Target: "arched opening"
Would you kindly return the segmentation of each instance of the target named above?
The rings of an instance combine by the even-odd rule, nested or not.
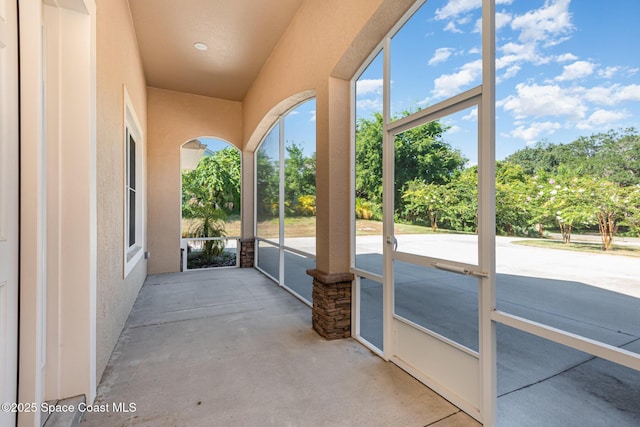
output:
[[[210,137],[199,137],[183,143],[180,150],[181,188],[181,271],[198,269],[237,266],[239,261],[238,244],[241,227],[240,213],[241,203],[241,153],[236,147],[223,140]]]
[[[307,304],[311,305],[312,285],[305,271],[315,268],[316,230],[315,213],[316,181],[315,98],[304,101],[282,115],[265,135],[256,150],[256,200],[255,204],[256,222],[256,267],[291,292]]]

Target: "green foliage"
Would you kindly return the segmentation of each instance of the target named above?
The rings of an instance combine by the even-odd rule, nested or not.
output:
[[[355,187],[356,197],[377,204],[382,204],[382,168],[383,164],[382,155],[382,115],[378,113],[371,119],[362,119],[358,122],[356,132],[356,148],[355,158],[356,177]]]
[[[316,188],[315,186],[316,156],[314,152],[309,158],[305,156],[302,148],[294,143],[290,143],[286,148],[286,154],[284,171],[285,179],[285,212],[291,215],[315,215],[315,200]],[[306,203],[306,206],[302,206],[301,203]]]
[[[625,216],[621,224],[629,227],[632,235],[640,236],[640,184],[631,187],[627,187],[625,197],[623,201],[625,208]]]
[[[628,190],[615,183],[594,178],[592,179],[593,189],[592,191],[593,199],[592,205],[595,209],[595,214],[604,250],[610,250],[613,246],[613,237],[617,233],[620,222],[624,220],[627,212],[630,207],[626,204]]]
[[[531,177],[525,173],[523,168],[519,165],[508,162],[497,162],[496,167],[496,226],[498,233],[510,235],[531,236],[537,233],[532,221],[534,214],[532,207],[530,193],[531,181]]]
[[[257,164],[256,175],[256,182],[257,202],[256,209],[258,220],[261,221],[278,215],[279,205],[279,163],[278,159],[272,159],[266,154],[266,150],[261,148],[256,153],[256,160]]]
[[[459,174],[447,185],[449,202],[444,217],[450,229],[459,231],[472,232],[477,232],[478,222],[478,186],[477,167],[473,166],[465,170]]]
[[[412,180],[407,185],[402,197],[405,203],[405,210],[404,219],[416,223],[421,223],[425,217],[429,219],[430,225],[433,231],[438,230],[438,222],[445,214],[446,210],[449,205],[448,194],[448,188],[444,185],[432,183],[426,183],[420,180]]]
[[[621,226],[627,227],[631,234],[640,235],[640,183],[634,183],[640,176],[640,139],[633,128],[620,133],[614,131],[580,138],[570,144],[562,145],[543,144],[516,152],[506,160],[496,163],[496,225],[498,233],[526,236],[543,235],[545,229],[559,229],[566,244],[570,242],[574,230],[598,230],[602,237],[602,249],[607,250],[612,247],[613,238]],[[429,223],[433,229],[444,228],[457,231],[476,231],[478,198],[477,170],[475,166],[462,170],[460,165],[454,168],[444,167],[441,171],[451,171],[439,176],[430,175],[431,182],[419,176],[401,186],[403,207],[397,220],[415,223]],[[409,165],[400,161],[396,164],[396,173],[403,174]],[[409,137],[400,144],[412,145]],[[458,164],[454,157],[449,166]]]
[[[226,237],[224,218],[226,218],[226,214],[221,210],[210,204],[197,204],[191,207],[191,210],[195,216],[191,224],[184,237],[200,238],[213,237]],[[220,256],[224,252],[225,244],[225,240],[209,240],[203,242],[202,257],[207,261],[216,256]]]
[[[357,219],[374,220],[382,221],[382,208],[381,204],[377,204],[365,199],[361,198],[356,198],[355,205],[355,215]]]
[[[594,189],[590,178],[582,177],[560,166],[558,174],[552,176],[545,174],[533,177],[532,184],[531,204],[534,208],[534,217],[538,224],[550,226],[555,222],[562,235],[564,243],[569,243],[571,239],[571,234],[574,229],[579,227],[586,228],[595,223]]]
[[[200,238],[225,236],[225,220],[228,214],[237,214],[240,210],[240,183],[241,179],[240,152],[234,148],[228,147],[215,153],[211,156],[203,157],[195,170],[182,172],[182,218],[191,219],[189,228],[184,233],[184,237]],[[199,256],[207,262],[213,258],[219,256],[224,252],[225,240],[204,241]]]
[[[315,215],[316,191],[315,175],[316,169],[316,155],[305,156],[303,148],[292,142],[285,147],[286,152],[284,168],[284,195],[285,215],[294,216],[300,215],[307,216]],[[257,168],[256,180],[257,186],[257,209],[258,221],[263,221],[278,216],[279,206],[279,177],[280,171],[279,160],[270,158],[265,147],[261,147],[256,154]]]
[[[553,144],[542,142],[533,147],[528,147],[518,151],[507,157],[507,162],[519,164],[527,174],[545,173],[556,174],[561,166],[577,172],[582,175],[589,175],[601,177],[624,186],[640,184],[640,135],[633,127],[619,131],[611,130],[605,133],[600,133],[585,137],[581,137],[568,144]]]
[[[296,211],[297,214],[303,216],[315,216],[315,212],[316,198],[315,194],[311,195],[303,195],[298,197]]]
[[[240,154],[237,149],[229,147],[217,152],[213,155],[201,159],[196,169],[182,172],[182,218],[199,218],[199,212],[193,207],[209,205],[228,214],[236,214],[240,212],[240,187],[241,177]]]
[[[395,198],[396,212],[405,212],[403,193],[408,183],[417,180],[427,183],[444,184],[450,181],[454,175],[462,170],[466,160],[459,151],[454,149],[442,137],[448,128],[437,121],[434,121],[406,131],[396,136],[394,143],[395,157]],[[356,197],[369,201],[376,205],[382,205],[382,162],[382,143],[383,119],[381,114],[376,113],[371,119],[359,119],[356,132]],[[403,116],[409,115],[406,111]]]

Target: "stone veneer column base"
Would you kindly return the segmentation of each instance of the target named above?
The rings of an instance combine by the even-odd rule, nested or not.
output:
[[[255,239],[250,238],[248,239],[240,239],[240,268],[254,268],[255,252]]]
[[[313,303],[312,314],[312,325],[314,330],[320,335],[328,340],[347,338],[351,336],[351,290],[354,277],[352,273],[338,273],[328,274],[314,269],[312,270],[307,270],[307,274],[313,277],[313,284],[312,299]]]

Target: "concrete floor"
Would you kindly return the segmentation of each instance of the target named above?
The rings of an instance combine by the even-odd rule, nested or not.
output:
[[[328,342],[311,330],[309,308],[253,269],[221,269],[216,270],[149,276],[141,291],[100,383],[96,404],[113,403],[135,404],[135,412],[85,413],[81,426],[392,426],[478,426],[474,420],[391,363],[385,362],[351,339]]]

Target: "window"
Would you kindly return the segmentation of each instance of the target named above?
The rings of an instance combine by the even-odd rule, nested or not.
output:
[[[125,116],[124,165],[123,169],[124,175],[124,201],[124,231],[123,235],[124,245],[124,276],[126,277],[144,255],[144,225],[143,221],[144,215],[144,193],[143,170],[144,166],[143,145],[143,139],[140,125],[127,92],[125,88],[124,96],[125,102]]]
[[[136,163],[136,157],[135,153],[136,147],[135,139],[127,127],[126,131],[127,137],[127,146],[126,150],[127,156],[126,165],[127,169],[126,178],[126,186],[125,190],[128,196],[127,201],[127,213],[128,222],[127,235],[128,248],[130,249],[135,246],[136,240],[136,181],[135,177]]]

